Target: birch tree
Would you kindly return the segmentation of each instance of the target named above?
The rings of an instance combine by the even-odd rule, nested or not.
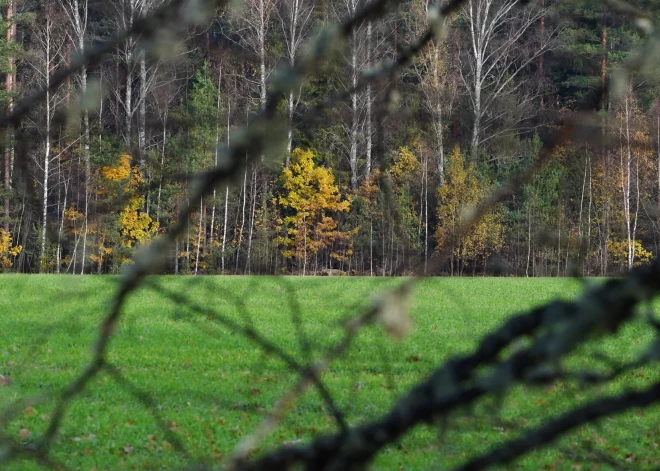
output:
[[[294,67],[301,51],[303,43],[310,33],[313,24],[312,15],[315,4],[312,0],[280,0],[279,10],[277,10],[284,41],[286,58],[290,67]],[[292,89],[288,94],[287,103],[288,133],[287,140],[287,153],[285,165],[288,166],[290,156],[289,155],[292,149],[293,129],[293,118],[300,99],[300,94],[296,97]]]
[[[233,10],[231,16],[233,31],[240,39],[239,44],[250,53],[257,57],[258,64],[258,92],[260,108],[262,110],[266,103],[267,83],[266,45],[269,34],[276,5],[275,0],[245,0],[240,8]]]
[[[13,165],[13,146],[11,145],[12,137],[12,130],[8,129],[3,157],[4,163],[4,189],[6,193],[4,201],[4,213],[5,217],[4,226],[5,232],[9,234],[10,210],[10,202],[9,195],[12,187],[11,176]],[[7,95],[7,107],[6,111],[10,114],[13,110],[13,97],[16,85],[15,56],[10,49],[7,60],[5,76],[5,91]],[[8,0],[6,12],[6,40],[7,44],[10,48],[15,43],[16,33],[16,23],[15,19],[16,13],[16,6],[14,0]]]
[[[65,0],[61,4],[69,23],[68,33],[70,41],[74,44],[76,54],[82,54],[87,37],[88,13],[88,0]],[[85,196],[83,214],[84,214],[82,242],[81,273],[84,274],[86,256],[89,219],[89,197],[91,192],[90,139],[90,131],[89,112],[86,106],[82,111],[82,151],[85,168],[84,172],[85,178]],[[85,96],[87,92],[87,68],[85,64],[81,69],[79,74],[81,95]]]
[[[639,255],[638,251],[644,252],[637,238],[641,200],[645,190],[640,182],[640,177],[646,170],[652,157],[651,145],[646,127],[633,96],[632,86],[617,106],[617,119],[619,126],[619,172],[623,219],[623,223],[625,230],[626,260],[627,270],[632,269]],[[651,177],[650,170],[647,175]],[[652,188],[655,185],[648,185]]]
[[[448,56],[449,52],[446,42],[434,39],[426,49],[417,56],[413,65],[413,70],[419,82],[425,110],[431,118],[431,127],[433,131],[435,148],[437,176],[440,186],[444,182],[445,151],[445,120],[452,112],[457,92],[458,84],[453,80],[450,62]],[[419,0],[414,5],[415,18],[411,29],[416,37],[420,35],[426,27],[429,10],[433,4],[431,0]]]
[[[474,158],[480,145],[526,119],[530,115],[520,111],[533,102],[538,93],[534,90],[525,87],[525,81],[518,79],[522,72],[555,44],[554,39],[558,31],[544,28],[545,33],[543,37],[532,29],[546,14],[546,9],[531,4],[521,9],[518,0],[468,0],[462,11],[462,16],[467,25],[467,45],[459,58],[461,62],[461,77],[472,111],[472,129],[470,141],[471,152]],[[510,111],[510,106],[503,110],[497,110],[496,103],[504,97],[514,97],[521,115],[503,129],[495,130],[495,122],[503,120]]]
[[[153,86],[153,82],[158,73],[158,64],[153,67],[148,67],[145,49],[141,47],[138,52],[139,70],[139,86],[138,109],[138,149],[141,169],[145,169],[145,156],[147,147],[146,124],[146,116],[147,96]],[[164,0],[140,0],[138,12],[139,18],[145,18],[157,8],[163,4]]]
[[[364,65],[364,61],[362,57],[365,47],[365,43],[362,38],[364,26],[353,28],[348,43],[349,82],[345,85],[347,89],[351,90],[350,97],[350,114],[351,112],[350,124],[346,132],[349,142],[348,150],[349,154],[350,180],[351,188],[356,191],[358,185],[358,154],[359,132],[361,118],[360,114],[359,99],[359,93],[356,89],[358,83],[359,77]],[[356,16],[355,15],[361,6],[363,0],[340,0],[339,10],[338,14],[340,21],[345,18]]]
[[[123,109],[124,117],[123,134],[125,147],[130,148],[132,139],[132,122],[135,111],[133,100],[133,79],[135,71],[135,60],[137,41],[133,36],[129,36],[119,51],[119,57],[125,68],[123,97],[121,87],[115,91],[118,101]],[[118,0],[116,4],[117,14],[117,22],[120,28],[125,31],[131,29],[136,18],[140,10],[140,4],[141,0]]]
[[[53,2],[46,0],[41,5],[44,20],[34,26],[34,39],[35,45],[29,61],[35,73],[35,84],[47,91],[44,101],[45,110],[43,115],[44,125],[41,133],[43,140],[41,158],[37,158],[37,166],[41,169],[42,177],[40,183],[42,196],[41,201],[42,207],[39,256],[41,272],[47,267],[46,252],[46,239],[48,224],[48,216],[49,196],[51,189],[49,185],[52,170],[51,162],[60,155],[52,156],[51,128],[56,109],[62,100],[60,94],[50,90],[51,77],[59,63],[61,46],[65,43],[58,34],[55,22],[55,8]]]

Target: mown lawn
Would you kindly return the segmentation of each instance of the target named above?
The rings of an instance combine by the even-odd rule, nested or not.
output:
[[[220,325],[209,312],[199,313],[146,287],[130,297],[122,323],[111,345],[108,359],[129,383],[154,400],[151,411],[136,398],[127,384],[120,384],[106,372],[99,375],[69,409],[51,457],[73,469],[173,469],[189,460],[175,449],[175,442],[158,423],[184,443],[193,459],[206,459],[219,464],[261,421],[268,410],[292,385],[296,377],[273,354],[267,354],[248,340]],[[501,323],[507,316],[556,297],[571,298],[581,290],[580,282],[567,279],[433,278],[418,285],[413,304],[414,332],[401,343],[393,342],[379,327],[365,328],[344,359],[335,362],[322,378],[351,425],[378,417],[395,400],[447,358],[472,349],[481,336]],[[0,410],[18,401],[20,413],[6,428],[8,434],[20,442],[36,442],[45,429],[54,403],[49,397],[59,393],[82,370],[90,358],[99,320],[108,310],[118,278],[88,276],[1,276],[0,281],[0,373],[11,376],[12,386],[0,388]],[[341,320],[369,302],[373,294],[398,280],[363,278],[156,277],[150,281],[207,309],[254,328],[302,361],[310,355],[315,357],[342,338]],[[437,426],[420,427],[398,444],[386,449],[374,464],[377,469],[446,469],[489,447],[597,395],[642,387],[660,378],[660,368],[650,366],[634,372],[597,391],[587,391],[570,382],[532,390],[517,389],[499,400],[485,401],[449,418],[449,427],[443,434]],[[660,407],[609,418],[578,430],[552,447],[539,450],[515,464],[514,469],[600,469],[593,461],[595,454],[606,453],[622,466],[657,467],[660,463]],[[334,431],[337,427],[315,390],[308,391],[283,423],[255,453],[262,452],[285,442],[304,440],[315,434]],[[569,365],[609,368],[590,358],[596,348],[619,362],[633,359],[654,336],[642,323],[623,328],[615,339],[601,340],[577,353]],[[35,464],[23,460],[3,469],[20,470],[41,469]],[[20,402],[33,397],[42,399],[37,403]]]

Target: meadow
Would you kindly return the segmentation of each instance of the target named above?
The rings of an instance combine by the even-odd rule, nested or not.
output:
[[[121,380],[104,371],[71,403],[51,456],[74,470],[171,469],[200,458],[220,464],[241,440],[255,429],[275,402],[292,387],[297,377],[279,359],[217,321],[219,315],[254,328],[301,361],[317,357],[342,338],[342,320],[368,304],[376,293],[399,281],[384,278],[156,277],[149,280],[180,299],[174,300],[147,286],[131,296],[109,350],[108,360],[121,374]],[[413,385],[450,357],[473,349],[480,337],[502,323],[508,316],[556,298],[572,299],[584,288],[581,282],[572,279],[436,278],[424,280],[415,289],[411,315],[415,324],[413,332],[401,342],[394,341],[378,325],[363,329],[346,354],[325,372],[322,378],[350,425],[376,418]],[[43,276],[1,275],[0,280],[0,373],[10,376],[12,385],[0,388],[0,410],[18,403],[20,412],[6,427],[6,433],[22,443],[36,442],[47,426],[56,395],[82,370],[90,359],[100,320],[107,312],[119,279],[111,276]],[[660,368],[649,366],[628,373],[607,386],[587,390],[569,380],[533,389],[518,387],[503,397],[486,401],[448,417],[448,427],[424,425],[381,453],[373,466],[377,469],[447,469],[572,407],[598,396],[643,387],[660,378]],[[610,469],[602,455],[622,466],[657,467],[660,463],[660,408],[656,407],[607,418],[599,423],[582,427],[548,448],[539,449],[513,465],[514,469]],[[285,421],[253,452],[257,454],[284,443],[308,440],[311,436],[336,430],[335,421],[313,388],[300,397]],[[568,361],[569,366],[607,369],[612,366],[593,358],[596,351],[621,363],[634,358],[655,335],[648,327],[638,322],[621,329],[617,336],[585,346]],[[43,469],[30,461],[18,461],[3,470]],[[176,439],[186,446],[189,457],[176,450]]]

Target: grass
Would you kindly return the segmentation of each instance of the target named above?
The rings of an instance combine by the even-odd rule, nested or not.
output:
[[[70,406],[51,457],[73,469],[173,469],[187,461],[175,448],[174,434],[196,459],[203,457],[219,463],[258,425],[268,410],[292,385],[296,377],[276,357],[218,324],[210,315],[201,315],[146,288],[131,296],[109,351],[109,361],[119,369],[127,382],[152,397],[154,410],[145,408],[127,386],[102,372]],[[363,330],[345,358],[332,364],[323,379],[351,425],[376,418],[411,387],[449,357],[472,349],[482,335],[499,325],[509,315],[557,297],[571,298],[581,291],[578,281],[564,279],[462,279],[438,278],[423,281],[416,289],[413,306],[414,332],[401,343],[394,342],[378,327]],[[53,398],[87,365],[98,330],[98,323],[109,306],[118,279],[113,277],[33,276],[3,275],[0,279],[0,372],[12,377],[12,386],[0,388],[0,410],[19,401],[21,413],[7,426],[7,433],[20,442],[36,442],[45,429],[54,404]],[[226,317],[255,327],[274,343],[302,360],[309,354],[315,357],[341,338],[340,320],[368,303],[374,293],[398,282],[392,279],[352,278],[160,277],[152,281]],[[601,395],[644,386],[660,378],[660,369],[650,365],[598,390],[583,390],[570,382],[533,390],[516,388],[498,403],[492,400],[479,403],[474,409],[454,414],[442,438],[437,426],[421,426],[377,457],[375,469],[446,469],[575,405]],[[620,415],[580,429],[550,448],[538,450],[515,464],[513,469],[599,469],[581,460],[593,460],[594,453],[605,452],[622,466],[658,467],[659,463],[660,407]],[[314,389],[299,399],[294,410],[255,454],[289,442],[336,430],[336,425]],[[621,362],[632,359],[653,337],[643,325],[630,325],[615,337],[584,349],[568,362],[573,366],[595,364],[587,358],[596,348]],[[24,460],[2,469],[19,470],[41,469],[36,464]],[[296,332],[295,313],[312,349],[308,353]],[[31,397],[43,398],[40,403],[27,402]]]

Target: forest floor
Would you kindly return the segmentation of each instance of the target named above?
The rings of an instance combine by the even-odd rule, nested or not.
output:
[[[146,286],[130,297],[120,326],[110,346],[107,360],[123,374],[123,385],[105,371],[92,380],[85,392],[70,405],[51,456],[70,469],[171,469],[190,460],[176,450],[176,437],[185,445],[193,459],[203,458],[219,463],[257,427],[273,404],[290,389],[297,377],[273,355],[217,322],[220,316],[252,327],[299,360],[316,358],[342,338],[341,320],[367,305],[375,293],[398,282],[394,279],[370,278],[169,277],[154,277],[149,281],[195,304],[197,309],[177,303]],[[322,378],[350,425],[376,418],[415,383],[429,375],[442,361],[474,348],[479,338],[511,315],[556,297],[571,298],[581,291],[581,283],[572,279],[436,278],[425,280],[415,288],[412,312],[416,327],[410,336],[397,343],[379,327],[364,328],[344,359],[334,362]],[[13,384],[0,388],[0,411],[15,403],[20,411],[6,428],[10,436],[21,442],[37,441],[46,428],[56,395],[83,370],[90,358],[100,319],[108,310],[118,278],[106,276],[41,276],[0,275],[0,373],[10,377]],[[447,469],[564,411],[595,396],[644,386],[660,377],[658,366],[630,373],[598,391],[586,391],[569,381],[533,390],[514,389],[498,403],[486,400],[471,410],[449,417],[445,433],[437,426],[422,426],[382,453],[374,464],[376,469]],[[592,463],[606,455],[622,466],[657,467],[660,463],[660,406],[606,419],[598,424],[581,428],[549,448],[536,451],[517,463],[514,469],[600,469]],[[337,430],[335,422],[314,389],[301,396],[284,422],[261,445],[256,455],[285,442],[304,441],[317,434]],[[654,334],[640,324],[621,329],[616,338],[598,342],[598,350],[621,362],[632,359]],[[588,347],[571,359],[570,364],[609,367],[589,358],[595,347]],[[4,469],[17,470],[42,469],[24,460]],[[153,408],[146,408],[128,384],[150,397]]]

